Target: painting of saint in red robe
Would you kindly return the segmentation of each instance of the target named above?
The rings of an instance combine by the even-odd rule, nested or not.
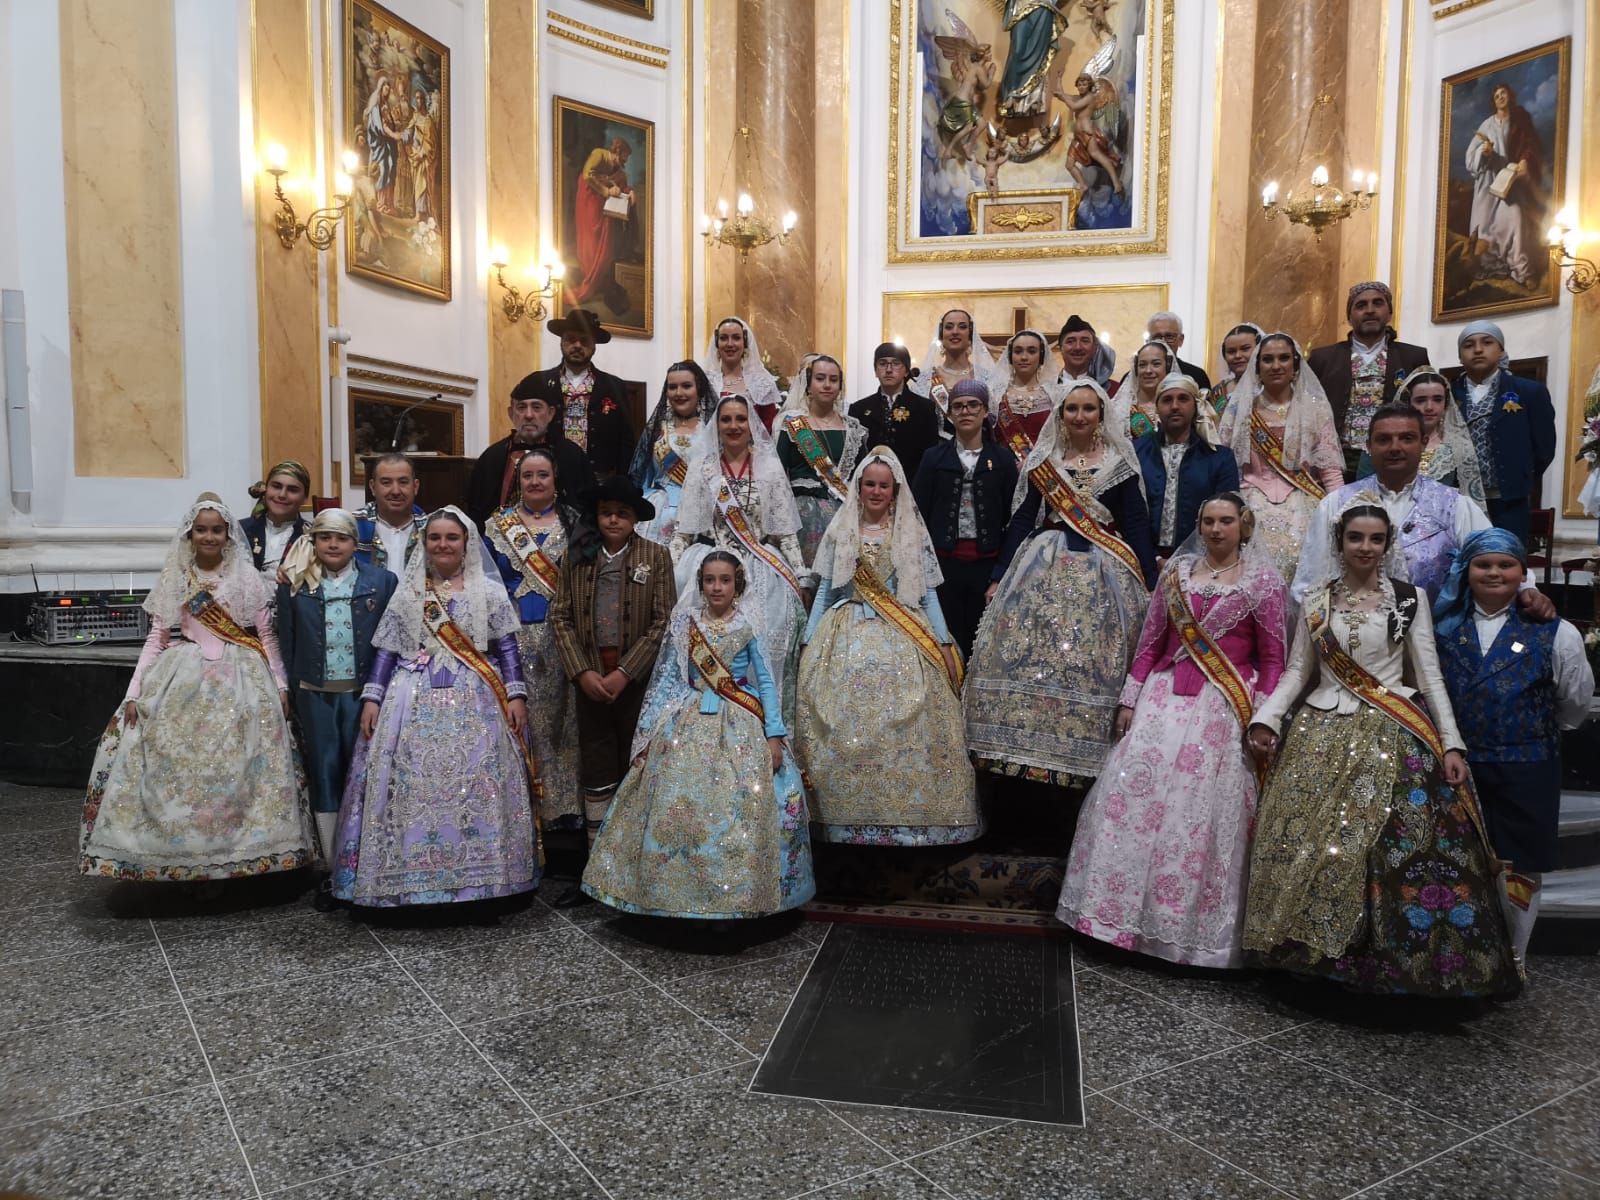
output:
[[[606,329],[621,335],[650,336],[653,328],[653,230],[651,226],[653,175],[653,124],[559,97],[555,101],[557,148],[557,242],[566,269],[561,304],[596,310]]]

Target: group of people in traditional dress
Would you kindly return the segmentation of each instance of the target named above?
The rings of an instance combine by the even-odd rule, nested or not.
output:
[[[813,845],[946,846],[982,836],[993,776],[1010,776],[1060,802],[1085,787],[1057,915],[1086,936],[1183,964],[1275,966],[1375,991],[1470,997],[1514,994],[1544,872],[1554,867],[1560,733],[1585,717],[1594,685],[1580,637],[1526,577],[1529,502],[1554,451],[1553,407],[1542,386],[1507,371],[1501,330],[1479,321],[1460,334],[1462,373],[1453,383],[1393,336],[1388,288],[1368,282],[1350,289],[1348,342],[1305,355],[1292,337],[1242,322],[1223,337],[1221,383],[1180,358],[1182,321],[1160,312],[1125,377],[1089,322],[1072,316],[1054,340],[1023,330],[992,355],[966,310],[944,313],[920,374],[897,342],[876,348],[877,393],[844,407],[839,359],[809,354],[782,393],[742,318],[718,323],[704,361],[673,363],[633,445],[618,381],[591,364],[607,332],[583,309],[551,322],[564,362],[517,384],[508,412],[514,432],[478,460],[466,508],[417,509],[415,475],[402,455],[372,464],[372,506],[300,517],[310,477],[294,462],[269,472],[253,526],[208,493],[184,517],[150,600],[152,635],[97,757],[84,818],[83,870],[148,879],[212,879],[326,863],[322,906],[431,904],[503,896],[539,885],[544,832],[585,827],[590,850],[580,879],[556,903],[602,902],[629,913],[716,920],[771,915],[811,898]]]

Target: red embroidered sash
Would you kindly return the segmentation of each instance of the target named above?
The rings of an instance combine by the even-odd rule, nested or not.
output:
[[[802,588],[795,574],[780,554],[764,544],[755,536],[747,515],[739,505],[725,479],[720,483],[716,502],[728,527],[733,533],[744,549],[773,569],[794,592],[803,607],[805,602]]]
[[[1146,587],[1143,569],[1131,547],[1115,533],[1105,528],[1086,510],[1073,487],[1047,458],[1030,472],[1030,480],[1062,521],[1092,544],[1110,554],[1122,565],[1130,571],[1142,590]]]
[[[959,652],[951,646],[954,671],[946,663],[940,646],[925,623],[899,600],[864,559],[859,561],[852,581],[863,597],[879,615],[904,633],[913,643],[920,654],[944,675],[955,693],[959,696],[964,676],[964,671]]]
[[[1175,569],[1165,571],[1162,588],[1168,616],[1174,625],[1186,650],[1210,683],[1218,689],[1233,709],[1242,729],[1248,728],[1253,710],[1251,691],[1236,666],[1217,646],[1214,640],[1206,631],[1193,611],[1188,597]]]
[[[558,588],[560,575],[559,568],[544,552],[530,531],[513,508],[499,513],[492,520],[504,540],[525,579],[540,589],[547,599],[553,598]]]
[[[997,422],[1002,438],[1017,456],[1019,463],[1024,461],[1033,447],[1033,439],[1028,435],[1022,418],[1016,415],[1003,398],[999,403],[997,411]]]
[[[502,679],[488,658],[479,651],[468,636],[451,618],[444,604],[431,591],[423,601],[423,619],[431,633],[462,663],[482,679],[494,695],[509,730],[512,726],[509,706],[511,698]],[[513,734],[513,739],[521,752],[535,809],[544,796],[544,788],[539,769],[526,739]]]
[[[189,612],[200,624],[222,640],[254,651],[262,656],[265,661],[268,657],[264,646],[257,636],[244,629],[234,619],[206,590],[199,590],[188,602]]]
[[[824,438],[813,428],[804,414],[792,411],[781,418],[796,448],[807,464],[841,503],[848,498],[848,485],[840,474],[828,451]]]
[[[1251,438],[1254,445],[1275,472],[1288,483],[1316,500],[1321,500],[1326,494],[1324,488],[1307,471],[1303,465],[1292,471],[1285,465],[1282,441],[1269,428],[1259,410],[1253,410],[1251,417]]]
[[[689,638],[688,655],[695,668],[720,698],[744,708],[765,725],[764,707],[759,698],[748,693],[737,683],[729,667],[722,660],[696,621],[690,618],[688,634]]]

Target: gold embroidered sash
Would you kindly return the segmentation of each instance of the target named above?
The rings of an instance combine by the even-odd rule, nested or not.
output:
[[[944,675],[955,693],[959,696],[965,672],[958,651],[951,647],[954,669],[953,675],[942,654],[942,649],[925,623],[898,599],[863,558],[858,560],[853,583],[862,596],[880,616],[905,634],[913,643],[920,654]]]
[[[1251,417],[1251,438],[1253,444],[1274,471],[1289,484],[1316,500],[1321,500],[1325,495],[1325,489],[1307,471],[1303,465],[1292,471],[1285,465],[1283,445],[1280,438],[1271,431],[1259,410],[1253,410]]]
[[[1016,415],[1003,398],[998,405],[997,422],[1002,438],[1017,456],[1019,463],[1024,461],[1033,447],[1033,439],[1028,435],[1022,418]]]
[[[805,601],[801,585],[786,561],[776,551],[765,545],[755,536],[747,515],[739,505],[730,487],[725,480],[720,483],[716,503],[728,527],[734,534],[744,549],[773,569],[794,592],[803,607]]]
[[[658,437],[653,454],[657,466],[663,477],[673,484],[681,487],[687,476],[687,461],[672,448],[670,435],[664,434]]]
[[[811,425],[808,418],[798,411],[784,414],[782,419],[796,448],[807,464],[841,503],[848,498],[848,486],[829,454],[825,440]]]
[[[254,651],[267,659],[265,647],[258,637],[240,626],[228,612],[214,598],[209,591],[203,589],[193,594],[188,603],[189,612],[200,624],[222,640]]]
[[[1218,689],[1233,709],[1242,729],[1248,728],[1253,709],[1251,692],[1235,664],[1219,649],[1214,640],[1205,630],[1193,610],[1177,571],[1169,569],[1165,574],[1162,588],[1168,616],[1173,623],[1186,650],[1210,683]]]
[[[735,679],[729,667],[720,657],[696,621],[690,618],[688,633],[689,637],[688,656],[694,667],[718,696],[745,709],[765,725],[764,707],[759,698],[745,691]]]
[[[529,584],[535,587],[548,599],[553,599],[559,585],[560,574],[558,566],[544,552],[531,532],[512,508],[499,513],[493,518],[495,526],[512,552],[511,556],[518,562],[519,570]]]
[[[1060,519],[1092,544],[1110,554],[1131,573],[1141,589],[1146,587],[1143,569],[1131,547],[1115,533],[1106,529],[1087,511],[1074,488],[1047,457],[1030,472],[1030,480]]]
[[[482,679],[494,695],[508,729],[512,728],[509,704],[511,699],[504,683],[494,666],[450,616],[445,605],[430,591],[423,601],[423,617],[428,630],[462,663]],[[521,752],[529,783],[530,793],[536,810],[544,795],[542,778],[526,739],[513,733],[512,738]]]

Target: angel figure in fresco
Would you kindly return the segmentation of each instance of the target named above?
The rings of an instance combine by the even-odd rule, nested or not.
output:
[[[413,181],[413,204],[417,219],[437,215],[434,211],[434,191],[432,181],[437,152],[436,98],[431,105],[427,92],[418,86],[414,92],[414,101],[408,131],[407,158]]]
[[[989,44],[978,42],[975,34],[953,11],[946,9],[946,15],[954,31],[953,35],[936,35],[934,40],[944,58],[950,65],[950,76],[939,79],[944,98],[940,114],[941,160],[970,161],[983,123],[979,112],[984,92],[995,85],[998,69]]]
[[[985,187],[991,201],[997,201],[999,197],[999,171],[1001,166],[1011,159],[1011,149],[1008,140],[998,132],[992,123],[986,123],[986,150],[982,160],[984,169]]]
[[[1107,16],[1108,10],[1114,6],[1115,0],[1081,0],[1083,11],[1092,32],[1096,35],[1097,41],[1103,44],[1106,38],[1113,36],[1113,31]]]
[[[1086,191],[1089,185],[1083,168],[1092,165],[1099,166],[1107,175],[1116,194],[1124,192],[1121,174],[1122,159],[1113,141],[1120,115],[1115,87],[1107,78],[1081,73],[1076,80],[1077,95],[1058,94],[1073,114],[1073,135],[1067,151],[1066,164],[1075,181]]]

